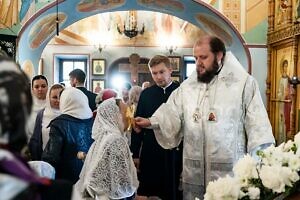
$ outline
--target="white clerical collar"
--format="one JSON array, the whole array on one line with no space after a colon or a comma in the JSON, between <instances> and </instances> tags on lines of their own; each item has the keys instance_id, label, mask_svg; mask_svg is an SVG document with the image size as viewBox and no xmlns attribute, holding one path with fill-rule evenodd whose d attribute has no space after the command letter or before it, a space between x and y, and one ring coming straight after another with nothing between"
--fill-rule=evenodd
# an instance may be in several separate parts
<instances>
[{"instance_id":1,"label":"white clerical collar","mask_svg":"<svg viewBox=\"0 0 300 200\"><path fill-rule=\"evenodd\" d=\"M169 81L171 82L166 86L164 87L160 87L164 90L164 94L167 92L165 92L167 88L171 85L173 81Z\"/></svg>"}]
</instances>

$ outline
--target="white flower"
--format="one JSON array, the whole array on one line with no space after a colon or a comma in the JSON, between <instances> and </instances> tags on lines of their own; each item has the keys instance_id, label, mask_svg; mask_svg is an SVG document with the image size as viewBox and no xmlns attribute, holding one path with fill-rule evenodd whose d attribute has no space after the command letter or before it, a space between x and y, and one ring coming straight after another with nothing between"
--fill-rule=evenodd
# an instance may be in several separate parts
<instances>
[{"instance_id":1,"label":"white flower","mask_svg":"<svg viewBox=\"0 0 300 200\"><path fill-rule=\"evenodd\" d=\"M286 185L291 187L293 183L300 179L297 173L298 172L293 171L289 168L288 167L284 167L277 165L273 165L275 166L262 166L259 172L260 177L264 186L270 189L274 192L281 193L281 192L285 192L285 187Z\"/></svg>"},{"instance_id":2,"label":"white flower","mask_svg":"<svg viewBox=\"0 0 300 200\"><path fill-rule=\"evenodd\" d=\"M292 170L291 168L287 167L282 167L282 174L281 176L285 184L291 187L294 185L292 184L299 180L299 176L297 172Z\"/></svg>"},{"instance_id":3,"label":"white flower","mask_svg":"<svg viewBox=\"0 0 300 200\"><path fill-rule=\"evenodd\" d=\"M294 137L294 141L298 149L299 149L300 145L300 132L298 132Z\"/></svg>"},{"instance_id":4,"label":"white flower","mask_svg":"<svg viewBox=\"0 0 300 200\"><path fill-rule=\"evenodd\" d=\"M231 177L227 175L227 176L223 178L219 178L218 180L210 182L209 183L207 187L206 192L204 198L204 200L234 200L238 199L240 188L240 186L237 179Z\"/></svg>"},{"instance_id":5,"label":"white flower","mask_svg":"<svg viewBox=\"0 0 300 200\"><path fill-rule=\"evenodd\" d=\"M249 187L248 190L248 195L250 199L256 200L260 198L260 189L256 187Z\"/></svg>"},{"instance_id":6,"label":"white flower","mask_svg":"<svg viewBox=\"0 0 300 200\"><path fill-rule=\"evenodd\" d=\"M300 156L300 148L297 147L296 154L299 158Z\"/></svg>"},{"instance_id":7,"label":"white flower","mask_svg":"<svg viewBox=\"0 0 300 200\"><path fill-rule=\"evenodd\" d=\"M271 145L271 146L264 150L263 151L263 155L264 155L261 162L265 165L271 165L269 166L277 165L282 166L284 159L284 153L286 152L283 152L283 145L282 145L278 147L274 147L274 145Z\"/></svg>"},{"instance_id":8,"label":"white flower","mask_svg":"<svg viewBox=\"0 0 300 200\"><path fill-rule=\"evenodd\" d=\"M240 190L239 193L239 195L238 199L242 199L243 197L247 196L247 192L246 194L243 190Z\"/></svg>"},{"instance_id":9,"label":"white flower","mask_svg":"<svg viewBox=\"0 0 300 200\"><path fill-rule=\"evenodd\" d=\"M253 158L248 154L246 155L236 163L233 169L234 175L241 181L242 187L247 186L248 184L248 180L254 178L258 178L257 165L257 163L255 159Z\"/></svg>"},{"instance_id":10,"label":"white flower","mask_svg":"<svg viewBox=\"0 0 300 200\"><path fill-rule=\"evenodd\" d=\"M260 173L260 177L264 186L268 188L273 190L275 192L280 193L285 191L285 185L283 181L281 179L279 175L281 171L281 167L276 165L277 166L262 166L259 173Z\"/></svg>"},{"instance_id":11,"label":"white flower","mask_svg":"<svg viewBox=\"0 0 300 200\"><path fill-rule=\"evenodd\" d=\"M292 151L285 153L284 158L284 163L286 163L288 167L295 171L299 171L300 169L300 160L299 156L295 155Z\"/></svg>"},{"instance_id":12,"label":"white flower","mask_svg":"<svg viewBox=\"0 0 300 200\"><path fill-rule=\"evenodd\" d=\"M284 144L283 151L287 152L291 150L291 149L294 145L295 143L293 141L289 140Z\"/></svg>"},{"instance_id":13,"label":"white flower","mask_svg":"<svg viewBox=\"0 0 300 200\"><path fill-rule=\"evenodd\" d=\"M287 187L295 187L295 183L300 180L299 174L300 170L300 131L295 137L294 142L290 140L285 143L283 143L276 147L272 145L263 150L259 151L259 155L261 158L261 162L257 163L255 159L249 155L246 155L236 163L233 169L234 177L227 176L224 178L220 178L216 181L210 182L207 187L206 193L204 197L205 200L233 200L245 198L247 199L256 200L260 199L260 195L264 193L264 189L267 188L278 194L285 192ZM256 179L260 179L264 187L257 183Z\"/></svg>"}]
</instances>

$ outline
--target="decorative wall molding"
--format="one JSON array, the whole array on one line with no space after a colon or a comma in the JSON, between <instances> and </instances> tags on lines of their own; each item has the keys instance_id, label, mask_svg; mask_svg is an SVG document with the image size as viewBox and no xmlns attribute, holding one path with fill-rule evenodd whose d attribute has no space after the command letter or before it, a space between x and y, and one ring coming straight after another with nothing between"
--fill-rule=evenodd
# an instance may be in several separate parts
<instances>
[{"instance_id":1,"label":"decorative wall molding","mask_svg":"<svg viewBox=\"0 0 300 200\"><path fill-rule=\"evenodd\" d=\"M298 23L291 26L285 27L279 30L271 32L268 33L268 37L267 44L271 44L285 40L291 38L296 37L294 36L300 35L300 23Z\"/></svg>"}]
</instances>

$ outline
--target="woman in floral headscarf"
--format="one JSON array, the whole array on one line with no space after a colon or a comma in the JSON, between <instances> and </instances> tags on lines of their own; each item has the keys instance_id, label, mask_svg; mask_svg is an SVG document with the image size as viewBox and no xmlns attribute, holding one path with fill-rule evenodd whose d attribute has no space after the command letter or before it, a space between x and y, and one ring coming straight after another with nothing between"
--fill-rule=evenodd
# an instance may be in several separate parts
<instances>
[{"instance_id":1,"label":"woman in floral headscarf","mask_svg":"<svg viewBox=\"0 0 300 200\"><path fill-rule=\"evenodd\" d=\"M133 162L127 140L124 134L124 130L127 128L126 111L127 105L120 99L111 98L100 104L97 110L97 113L92 132L92 137L95 141L92 145L87 155L82 171L80 175L80 179L76 184L75 188L80 194L82 199L94 198L103 199L131 199L135 192L138 186L138 183L136 169Z\"/></svg>"},{"instance_id":2,"label":"woman in floral headscarf","mask_svg":"<svg viewBox=\"0 0 300 200\"><path fill-rule=\"evenodd\" d=\"M52 181L48 179L38 177L29 166L22 156L22 154L25 150L27 140L26 133L26 124L31 111L32 100L29 82L28 78L26 76L15 63L7 58L0 57L0 189L1 199L13 200L16 199L20 200L55 199L71 199L72 184L61 181Z\"/></svg>"}]
</instances>

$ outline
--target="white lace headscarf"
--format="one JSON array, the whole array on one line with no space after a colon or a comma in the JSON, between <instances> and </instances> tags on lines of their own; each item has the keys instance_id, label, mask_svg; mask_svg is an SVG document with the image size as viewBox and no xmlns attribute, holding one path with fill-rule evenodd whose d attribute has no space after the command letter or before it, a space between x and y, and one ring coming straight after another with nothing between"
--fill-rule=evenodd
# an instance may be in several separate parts
<instances>
[{"instance_id":1,"label":"white lace headscarf","mask_svg":"<svg viewBox=\"0 0 300 200\"><path fill-rule=\"evenodd\" d=\"M81 91L80 90L73 87L67 87L62 93L60 99L60 108L61 114L67 114L73 117L80 119L88 119L92 117L92 112L90 108L89 109L88 99L86 95Z\"/></svg>"},{"instance_id":2,"label":"white lace headscarf","mask_svg":"<svg viewBox=\"0 0 300 200\"><path fill-rule=\"evenodd\" d=\"M117 106L115 98L111 98L101 103L97 110L97 114L92 131L92 138L95 140L90 149L85 160L83 168L80 175L80 179L77 183L76 186L84 198L85 197L90 196L94 198L103 196L107 196L111 199L119 199L132 196L138 187L138 183L136 169L133 162L127 140L120 128L124 127L121 118L119 107Z\"/></svg>"}]
</instances>

